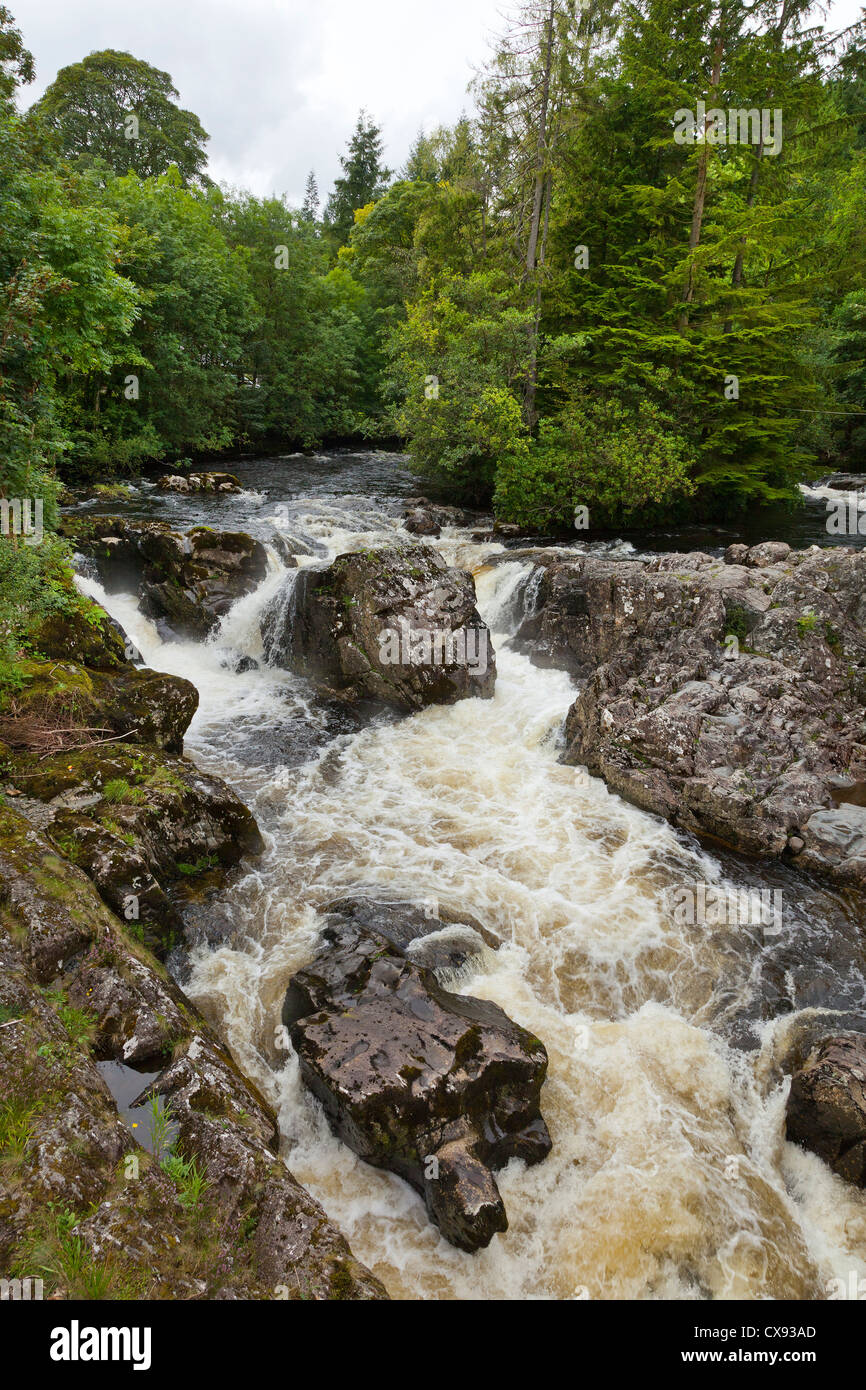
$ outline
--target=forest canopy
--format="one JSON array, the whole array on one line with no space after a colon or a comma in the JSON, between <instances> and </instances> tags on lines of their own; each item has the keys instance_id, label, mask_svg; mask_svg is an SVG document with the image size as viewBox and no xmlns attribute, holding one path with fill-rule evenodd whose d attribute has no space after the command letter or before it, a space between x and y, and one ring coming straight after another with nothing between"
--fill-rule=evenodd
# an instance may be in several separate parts
<instances>
[{"instance_id":1,"label":"forest canopy","mask_svg":"<svg viewBox=\"0 0 866 1390\"><path fill-rule=\"evenodd\" d=\"M385 168L383 130L363 111L341 159L342 174L322 207L314 170L301 207L213 184L206 175L208 137L196 115L182 108L170 75L125 52L95 52L61 71L35 106L20 109L34 62L7 6L0 7L0 496L53 496L57 480L107 477L245 447L401 438L430 486L457 500L495 506L500 517L543 530L565 528L582 505L597 526L716 515L797 496L798 480L862 463L866 426L866 55L862 24L841 32L815 21L805 0L634 0L520 0L511 24L472 86L473 114L417 137L401 171Z\"/></svg>"}]
</instances>

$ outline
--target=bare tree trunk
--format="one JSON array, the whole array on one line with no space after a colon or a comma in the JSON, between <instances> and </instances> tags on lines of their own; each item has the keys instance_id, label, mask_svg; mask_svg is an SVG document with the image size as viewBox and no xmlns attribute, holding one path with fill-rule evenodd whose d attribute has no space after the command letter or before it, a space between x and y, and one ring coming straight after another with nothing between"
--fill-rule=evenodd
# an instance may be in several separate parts
<instances>
[{"instance_id":1,"label":"bare tree trunk","mask_svg":"<svg viewBox=\"0 0 866 1390\"><path fill-rule=\"evenodd\" d=\"M539 119L536 147L536 167L533 203L526 257L526 276L530 276L535 269L542 210L545 180L545 161L547 141L547 121L553 60L555 0L550 0L550 7L546 22L546 39Z\"/></svg>"},{"instance_id":2,"label":"bare tree trunk","mask_svg":"<svg viewBox=\"0 0 866 1390\"><path fill-rule=\"evenodd\" d=\"M689 241L689 267L681 299L682 306L678 322L678 332L683 333L688 325L689 317L689 306L694 300L694 253L700 241L705 206L709 151L706 137L710 122L705 116L704 143L699 162L697 184L695 194ZM710 86L711 91L717 90L720 81L722 56L724 49L724 36L720 31L714 47L713 62Z\"/></svg>"},{"instance_id":3,"label":"bare tree trunk","mask_svg":"<svg viewBox=\"0 0 866 1390\"><path fill-rule=\"evenodd\" d=\"M546 38L536 150L536 166L532 210L526 256L526 277L527 281L536 273L542 217L544 211L544 233L540 257L544 260L551 191L551 175L547 167L548 121L554 49L555 0L551 0L546 22ZM536 285L534 314L529 329L529 358L524 389L523 415L528 428L533 429L536 422L535 400L537 388L538 348L541 313L541 283Z\"/></svg>"}]
</instances>

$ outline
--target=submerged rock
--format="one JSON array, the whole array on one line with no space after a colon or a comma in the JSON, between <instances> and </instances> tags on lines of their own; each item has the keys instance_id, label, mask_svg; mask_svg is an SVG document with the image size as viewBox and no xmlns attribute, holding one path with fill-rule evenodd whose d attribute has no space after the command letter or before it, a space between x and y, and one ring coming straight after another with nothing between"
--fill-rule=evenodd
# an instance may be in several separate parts
<instances>
[{"instance_id":1,"label":"submerged rock","mask_svg":"<svg viewBox=\"0 0 866 1390\"><path fill-rule=\"evenodd\" d=\"M360 893L333 901L322 909L324 913L352 920L357 925L385 936L412 961L447 977L463 970L471 962L477 962L487 950L498 950L501 944L498 938L469 913L450 909L436 901L420 904L409 900L386 899L374 894Z\"/></svg>"},{"instance_id":2,"label":"submerged rock","mask_svg":"<svg viewBox=\"0 0 866 1390\"><path fill-rule=\"evenodd\" d=\"M819 1155L841 1178L866 1188L866 1036L832 1036L822 1041L804 1067L794 1075L787 1104L786 1127L788 1139Z\"/></svg>"},{"instance_id":3,"label":"submerged rock","mask_svg":"<svg viewBox=\"0 0 866 1390\"><path fill-rule=\"evenodd\" d=\"M469 1252L487 1246L495 1233L507 1229L507 1215L492 1172L516 1157L533 1164L546 1157L552 1145L539 1106L547 1065L545 1046L492 1003L446 992L430 970L413 963L389 936L360 924L357 906L351 918L325 927L322 954L291 979L282 1014L299 1059L302 1079L322 1103L335 1133L367 1162L403 1176L423 1197L430 1217L450 1242ZM392 938L399 934L393 917L388 925ZM403 934L413 940L416 923Z\"/></svg>"},{"instance_id":4,"label":"submerged rock","mask_svg":"<svg viewBox=\"0 0 866 1390\"><path fill-rule=\"evenodd\" d=\"M276 597L263 616L262 633L267 659L313 679L325 692L352 700L373 698L405 710L472 697L492 698L496 679L495 658L488 632L476 609L472 576L450 568L432 548L420 545L341 555L326 570L302 569L288 580L286 592Z\"/></svg>"},{"instance_id":5,"label":"submerged rock","mask_svg":"<svg viewBox=\"0 0 866 1390\"><path fill-rule=\"evenodd\" d=\"M622 795L696 833L717 837L735 848L764 855L795 855L797 863L840 879L866 884L866 826L859 806L837 803L866 778L866 552L839 548L793 552L784 544L770 543L730 556L739 562L726 564L700 553L660 556L648 561L614 561L590 555L545 560L533 589L532 605L516 635L541 664L564 666L586 682L567 717L565 762L586 766Z\"/></svg>"}]
</instances>

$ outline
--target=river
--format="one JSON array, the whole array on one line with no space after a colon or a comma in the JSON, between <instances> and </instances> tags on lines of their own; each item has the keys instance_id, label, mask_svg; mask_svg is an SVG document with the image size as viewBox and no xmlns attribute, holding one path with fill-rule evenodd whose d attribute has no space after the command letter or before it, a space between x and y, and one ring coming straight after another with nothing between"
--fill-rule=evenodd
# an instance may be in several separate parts
<instances>
[{"instance_id":1,"label":"river","mask_svg":"<svg viewBox=\"0 0 866 1390\"><path fill-rule=\"evenodd\" d=\"M202 699L185 744L188 756L229 783L254 811L266 840L266 853L234 874L215 909L224 937L195 951L185 989L226 1038L237 1060L278 1110L286 1161L396 1298L823 1299L830 1278L866 1277L866 1194L843 1184L815 1157L784 1142L785 1056L833 1008L866 1015L864 943L856 909L844 895L780 868L770 870L706 848L609 792L602 781L558 762L561 724L577 690L568 674L538 668L508 644L531 590L531 566L522 561L487 563L504 549L453 529L434 543L449 560L475 572L480 612L492 629L499 674L493 701L470 700L360 727L314 693L303 679L264 665L258 626L263 606L293 581L271 547L271 572L255 593L239 601L205 643L165 642L128 593L107 594L92 578L78 580L124 626L150 666L193 680ZM498 1176L511 1227L485 1250L469 1256L448 1245L428 1221L420 1199L403 1181L365 1165L332 1136L317 1104L301 1086L296 1061L275 1043L282 996L292 972L313 958L324 903L358 887L471 912L506 943L451 988L493 1000L545 1042L551 1061L542 1104L555 1146L548 1160L529 1170L515 1160ZM168 496L146 485L116 512L249 532L270 544L276 531L308 551L298 562L313 565L350 548L410 540L400 523L404 497L417 489L398 454L347 453L244 461L232 466L246 490L229 498ZM785 904L783 936L768 945L747 932L677 924L668 904L670 889L695 881L780 887ZM636 553L628 539L599 543L616 554ZM234 673L241 655L257 659L260 669Z\"/></svg>"}]
</instances>

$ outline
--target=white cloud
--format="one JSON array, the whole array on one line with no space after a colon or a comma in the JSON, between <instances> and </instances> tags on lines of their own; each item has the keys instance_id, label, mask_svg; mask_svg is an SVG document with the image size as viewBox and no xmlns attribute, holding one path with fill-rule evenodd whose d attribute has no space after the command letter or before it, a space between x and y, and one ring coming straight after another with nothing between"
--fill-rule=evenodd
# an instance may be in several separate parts
<instances>
[{"instance_id":1,"label":"white cloud","mask_svg":"<svg viewBox=\"0 0 866 1390\"><path fill-rule=\"evenodd\" d=\"M37 62L37 81L21 95L27 104L39 97L59 69L102 47L126 50L171 73L184 106L195 111L210 134L210 170L212 177L264 194L284 192L300 203L308 169L315 168L323 195L339 172L338 160L362 106L383 126L388 165L400 168L418 127L452 122L472 103L465 90L475 66L485 60L489 35L500 30L502 0L337 0L150 0L146 4L96 0L11 0L10 7Z\"/></svg>"}]
</instances>

